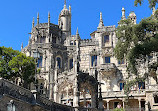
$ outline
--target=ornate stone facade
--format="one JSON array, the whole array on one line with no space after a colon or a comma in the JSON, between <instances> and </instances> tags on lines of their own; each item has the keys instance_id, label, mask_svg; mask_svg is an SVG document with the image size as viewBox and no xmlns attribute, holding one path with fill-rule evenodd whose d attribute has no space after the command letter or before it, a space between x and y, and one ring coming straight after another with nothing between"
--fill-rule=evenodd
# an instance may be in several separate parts
<instances>
[{"instance_id":1,"label":"ornate stone facade","mask_svg":"<svg viewBox=\"0 0 158 111\"><path fill-rule=\"evenodd\" d=\"M59 16L58 25L50 23L50 14L48 14L48 23L39 23L39 14L38 14L36 27L33 19L32 26L31 37L27 46L21 50L24 53L28 56L34 57L34 53L38 52L40 56L38 59L38 63L37 65L40 70L40 74L37 76L39 81L38 86L38 90L41 94L58 103L71 105L75 107L88 105L93 108L98 107L99 103L97 98L102 97L98 95L102 94L103 104L107 110L115 108L119 102L124 109L125 105L125 95L123 90L126 79L127 81L128 74L126 71L126 61L124 60L120 61L115 58L113 51L117 42L116 33L116 26L104 26L102 17L102 13L100 13L100 21L96 31L90 34L92 39L83 40L81 39L77 28L76 35L71 35L71 6L68 10L65 4ZM139 83L138 85L134 86L130 94L131 98L129 103L129 107L135 109L140 110L144 108L149 109L149 107L155 109L158 103L154 103L153 91L154 92L158 90L149 91L152 85L157 83L150 77L148 83ZM134 12L129 15L133 21L133 23L136 23L136 16ZM123 7L122 12L122 19L126 19L125 16L125 10ZM132 105L133 101L137 104ZM99 93L99 84L101 89ZM141 69L142 72L146 69ZM134 78L134 76L128 79ZM33 85L31 89L34 89ZM84 82L80 81L84 80ZM71 103L69 104L68 101Z\"/></svg>"}]
</instances>

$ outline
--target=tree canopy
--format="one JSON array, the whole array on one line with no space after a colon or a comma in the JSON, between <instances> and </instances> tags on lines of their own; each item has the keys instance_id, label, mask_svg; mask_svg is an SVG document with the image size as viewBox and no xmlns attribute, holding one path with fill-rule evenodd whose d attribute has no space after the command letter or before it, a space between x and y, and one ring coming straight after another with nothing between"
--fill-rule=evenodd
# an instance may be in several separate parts
<instances>
[{"instance_id":1,"label":"tree canopy","mask_svg":"<svg viewBox=\"0 0 158 111\"><path fill-rule=\"evenodd\" d=\"M15 81L16 78L20 78L21 80L21 85L25 87L26 89L28 86L28 84L34 81L35 69L35 62L34 58L30 57L28 57L24 54L23 54L16 50L14 50L11 48L7 48L3 46L4 47L0 47L0 77L10 80Z\"/></svg>"},{"instance_id":2,"label":"tree canopy","mask_svg":"<svg viewBox=\"0 0 158 111\"><path fill-rule=\"evenodd\" d=\"M149 8L151 8L155 7L158 2L158 0L148 0L149 4ZM145 1L143 0L135 0L134 5L137 6L139 5L137 4L141 5L143 5L141 4Z\"/></svg>"},{"instance_id":3,"label":"tree canopy","mask_svg":"<svg viewBox=\"0 0 158 111\"><path fill-rule=\"evenodd\" d=\"M118 41L114 50L114 51L116 58L120 60L125 59L127 60L127 70L129 74L129 78L131 73L136 75L136 79L130 82L128 81L126 86L127 92L128 94L128 91L131 87L133 85L137 82L140 81L144 81L148 76L152 76L148 73L150 73L150 71L156 71L158 66L157 60L155 63L151 64L148 66L149 72L143 75L138 73L138 67L143 60L143 63L147 62L149 57L152 53L154 53L158 52L158 9L153 16L150 17L142 19L139 24L133 24L130 18L128 18L119 22L119 26L117 28L117 35ZM149 0L149 4L152 6L156 6L155 5L158 1L156 0ZM135 5L143 3L142 2L142 0L135 0ZM157 77L152 75L154 78ZM158 84L158 81L156 81L157 82Z\"/></svg>"},{"instance_id":4,"label":"tree canopy","mask_svg":"<svg viewBox=\"0 0 158 111\"><path fill-rule=\"evenodd\" d=\"M13 57L17 56L20 52L16 50L14 50L11 48L7 48L3 46L4 47L0 47L0 77L2 77L6 79L10 79L12 75L12 73L11 69L8 64L10 60L12 60Z\"/></svg>"},{"instance_id":5,"label":"tree canopy","mask_svg":"<svg viewBox=\"0 0 158 111\"><path fill-rule=\"evenodd\" d=\"M35 62L34 58L30 57L28 57L24 54L21 53L15 57L10 61L9 62L9 66L16 77L20 77L22 81L23 82L21 82L23 86L27 88L29 83L34 82L35 68Z\"/></svg>"}]
</instances>

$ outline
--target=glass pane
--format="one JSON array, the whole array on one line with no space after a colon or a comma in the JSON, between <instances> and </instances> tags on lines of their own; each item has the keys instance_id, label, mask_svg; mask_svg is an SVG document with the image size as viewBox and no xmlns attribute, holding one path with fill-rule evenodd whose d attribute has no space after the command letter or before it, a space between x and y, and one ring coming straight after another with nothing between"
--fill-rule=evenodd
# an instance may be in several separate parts
<instances>
[{"instance_id":1,"label":"glass pane","mask_svg":"<svg viewBox=\"0 0 158 111\"><path fill-rule=\"evenodd\" d=\"M107 36L104 36L104 43L109 42L109 35L105 35Z\"/></svg>"},{"instance_id":2,"label":"glass pane","mask_svg":"<svg viewBox=\"0 0 158 111\"><path fill-rule=\"evenodd\" d=\"M61 68L61 61L60 57L57 57L57 61L58 65L57 63L58 68Z\"/></svg>"},{"instance_id":3,"label":"glass pane","mask_svg":"<svg viewBox=\"0 0 158 111\"><path fill-rule=\"evenodd\" d=\"M37 67L42 67L42 61L43 57L41 55L40 58L39 57Z\"/></svg>"},{"instance_id":4,"label":"glass pane","mask_svg":"<svg viewBox=\"0 0 158 111\"><path fill-rule=\"evenodd\" d=\"M105 63L110 63L110 57L105 57Z\"/></svg>"},{"instance_id":5,"label":"glass pane","mask_svg":"<svg viewBox=\"0 0 158 111\"><path fill-rule=\"evenodd\" d=\"M70 59L70 69L74 68L73 67L73 59Z\"/></svg>"},{"instance_id":6,"label":"glass pane","mask_svg":"<svg viewBox=\"0 0 158 111\"><path fill-rule=\"evenodd\" d=\"M93 66L93 63L96 67L97 65L97 56L95 55L91 57L91 66Z\"/></svg>"}]
</instances>

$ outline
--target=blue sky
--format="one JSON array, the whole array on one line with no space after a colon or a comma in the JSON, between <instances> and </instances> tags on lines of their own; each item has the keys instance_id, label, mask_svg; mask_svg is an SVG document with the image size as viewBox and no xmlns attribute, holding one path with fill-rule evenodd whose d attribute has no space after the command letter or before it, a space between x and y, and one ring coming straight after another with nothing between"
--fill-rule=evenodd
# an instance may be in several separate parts
<instances>
[{"instance_id":1,"label":"blue sky","mask_svg":"<svg viewBox=\"0 0 158 111\"><path fill-rule=\"evenodd\" d=\"M27 34L31 32L32 22L33 17L35 17L35 24L36 22L37 12L39 12L40 18L40 23L44 23L47 22L48 18L48 11L50 12L51 16L51 23L58 24L58 17L62 9L64 4L64 0L1 0L0 3L0 36L0 46L11 47L16 50L20 50L21 45L22 41L25 47L28 44L29 34ZM120 20L121 16L121 11L122 7L124 7L126 11L126 17L129 15L130 11L134 11L136 13L137 17L137 23L143 18L148 17L151 15L152 11L149 9L148 4L148 0L144 0L144 2L142 6L134 7L134 0L67 0L67 8L70 4L72 8L72 34L76 34L76 30L77 26L79 28L79 32L82 39L86 39L90 38L90 33L96 30L99 22L99 15L101 11L103 14L103 18L104 24L105 26L112 25L116 25L117 27L117 22Z\"/></svg>"}]
</instances>

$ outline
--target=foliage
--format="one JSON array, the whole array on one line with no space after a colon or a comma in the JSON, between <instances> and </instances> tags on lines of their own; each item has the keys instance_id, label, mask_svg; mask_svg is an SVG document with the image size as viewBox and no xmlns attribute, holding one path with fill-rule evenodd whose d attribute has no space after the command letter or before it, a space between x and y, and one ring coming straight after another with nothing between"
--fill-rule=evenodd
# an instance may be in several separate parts
<instances>
[{"instance_id":1,"label":"foliage","mask_svg":"<svg viewBox=\"0 0 158 111\"><path fill-rule=\"evenodd\" d=\"M17 56L20 52L16 50L14 50L11 48L7 48L3 46L4 47L0 47L0 77L7 79L10 79L13 75L13 74L8 64L10 60L12 60L13 57Z\"/></svg>"},{"instance_id":2,"label":"foliage","mask_svg":"<svg viewBox=\"0 0 158 111\"><path fill-rule=\"evenodd\" d=\"M142 76L139 75L142 75L138 73L138 66L142 60L145 63L150 55L151 54L155 52L158 52L158 32L157 34L158 28L158 19L156 19L156 16L152 16L151 17L140 20L142 21L138 24L132 24L131 20L129 18L125 20L121 20L119 23L119 25L117 28L117 33L118 41L114 51L116 58L120 60L125 58L128 62L127 65L128 65L127 69L129 73L129 75L131 74L135 74L137 78L136 79L132 81L128 81L126 85L125 86L125 91L127 95L130 91L131 86L132 86L141 80L143 80L147 77L152 75L148 74L147 73ZM147 68L149 68L149 72L157 69L158 65L158 63L153 63ZM157 10L155 14L158 13ZM155 75L154 77L156 77ZM156 79L157 81L157 78Z\"/></svg>"},{"instance_id":3,"label":"foliage","mask_svg":"<svg viewBox=\"0 0 158 111\"><path fill-rule=\"evenodd\" d=\"M148 0L149 4L149 8L155 7L158 2L158 0ZM143 1L144 0L135 0L134 3L135 6L137 6L139 5L137 4L142 5Z\"/></svg>"},{"instance_id":4,"label":"foliage","mask_svg":"<svg viewBox=\"0 0 158 111\"><path fill-rule=\"evenodd\" d=\"M35 62L34 58L30 57L28 57L24 54L21 53L15 57L10 61L9 62L9 66L16 77L20 77L22 80L22 84L26 89L28 86L28 84L34 81L35 69Z\"/></svg>"},{"instance_id":5,"label":"foliage","mask_svg":"<svg viewBox=\"0 0 158 111\"><path fill-rule=\"evenodd\" d=\"M125 109L121 108L116 108L112 111L125 111Z\"/></svg>"}]
</instances>

